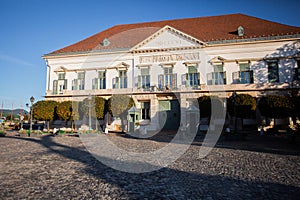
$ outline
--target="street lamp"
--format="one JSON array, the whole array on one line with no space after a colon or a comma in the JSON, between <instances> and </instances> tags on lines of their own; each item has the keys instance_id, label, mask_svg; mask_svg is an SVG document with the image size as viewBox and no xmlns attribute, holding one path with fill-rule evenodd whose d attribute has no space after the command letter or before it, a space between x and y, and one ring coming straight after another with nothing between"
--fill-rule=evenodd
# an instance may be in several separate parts
<instances>
[{"instance_id":1,"label":"street lamp","mask_svg":"<svg viewBox=\"0 0 300 200\"><path fill-rule=\"evenodd\" d=\"M30 134L32 131L32 126L33 112L33 104L35 99L32 95L30 99L31 105L30 107L29 106L28 102L27 104L25 105L30 108L30 110L30 132L29 132L28 136L30 136Z\"/></svg>"},{"instance_id":2,"label":"street lamp","mask_svg":"<svg viewBox=\"0 0 300 200\"><path fill-rule=\"evenodd\" d=\"M85 106L87 106L89 110L88 109L89 115L89 132L90 132L92 124L92 118L91 120L92 114L92 109L91 108L95 105L91 102L93 101L91 94L89 94L88 99L88 105Z\"/></svg>"},{"instance_id":3,"label":"street lamp","mask_svg":"<svg viewBox=\"0 0 300 200\"><path fill-rule=\"evenodd\" d=\"M234 133L238 132L237 131L237 123L236 108L236 99L237 95L236 91L233 91L232 95L233 99L234 106L233 104L234 108L234 119L235 117L234 126Z\"/></svg>"}]
</instances>

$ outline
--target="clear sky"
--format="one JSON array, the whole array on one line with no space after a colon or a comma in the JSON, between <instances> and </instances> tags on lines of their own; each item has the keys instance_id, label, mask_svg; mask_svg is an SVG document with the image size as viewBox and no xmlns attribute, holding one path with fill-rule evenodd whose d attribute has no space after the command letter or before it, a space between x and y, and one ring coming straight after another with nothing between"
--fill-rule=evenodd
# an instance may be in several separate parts
<instances>
[{"instance_id":1,"label":"clear sky","mask_svg":"<svg viewBox=\"0 0 300 200\"><path fill-rule=\"evenodd\" d=\"M241 13L281 23L300 27L300 17L299 13L300 1L296 0L185 0L132 0L134 1L126 0L109 0L105 1L99 0L0 0L0 84L0 103L4 101L4 108L11 108L13 103L15 108L25 107L31 96L35 97L36 101L44 99L46 88L46 63L40 56L74 43L117 24L123 24L172 19L219 15L237 13Z\"/></svg>"}]
</instances>

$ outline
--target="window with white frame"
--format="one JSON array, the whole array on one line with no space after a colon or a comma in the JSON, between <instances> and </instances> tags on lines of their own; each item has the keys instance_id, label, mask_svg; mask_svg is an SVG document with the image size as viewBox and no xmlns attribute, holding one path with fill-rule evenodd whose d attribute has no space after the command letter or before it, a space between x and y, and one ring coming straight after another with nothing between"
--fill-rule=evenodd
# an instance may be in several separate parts
<instances>
[{"instance_id":1,"label":"window with white frame","mask_svg":"<svg viewBox=\"0 0 300 200\"><path fill-rule=\"evenodd\" d=\"M141 102L141 119L147 120L150 119L150 101L144 101L146 102Z\"/></svg>"},{"instance_id":2,"label":"window with white frame","mask_svg":"<svg viewBox=\"0 0 300 200\"><path fill-rule=\"evenodd\" d=\"M98 78L93 79L92 82L92 89L106 89L106 71L104 70L102 71L98 71Z\"/></svg>"},{"instance_id":3,"label":"window with white frame","mask_svg":"<svg viewBox=\"0 0 300 200\"><path fill-rule=\"evenodd\" d=\"M149 67L141 67L140 70L141 74L142 75L138 76L138 86L139 88L148 89L150 88L150 78Z\"/></svg>"},{"instance_id":4,"label":"window with white frame","mask_svg":"<svg viewBox=\"0 0 300 200\"><path fill-rule=\"evenodd\" d=\"M267 61L268 69L268 79L269 83L274 83L279 82L279 76L278 61L276 60L272 60L274 61Z\"/></svg>"},{"instance_id":5,"label":"window with white frame","mask_svg":"<svg viewBox=\"0 0 300 200\"><path fill-rule=\"evenodd\" d=\"M176 89L177 85L177 74L174 74L173 71L173 65L166 65L163 67L163 71L164 73L159 75L158 78L158 85L160 90L165 89L167 90L172 89Z\"/></svg>"},{"instance_id":6,"label":"window with white frame","mask_svg":"<svg viewBox=\"0 0 300 200\"><path fill-rule=\"evenodd\" d=\"M127 70L120 70L119 73L119 80L120 88L127 88Z\"/></svg>"},{"instance_id":7,"label":"window with white frame","mask_svg":"<svg viewBox=\"0 0 300 200\"><path fill-rule=\"evenodd\" d=\"M77 79L72 80L72 90L84 90L85 88L85 72L78 72L77 77Z\"/></svg>"},{"instance_id":8,"label":"window with white frame","mask_svg":"<svg viewBox=\"0 0 300 200\"><path fill-rule=\"evenodd\" d=\"M213 68L215 70L211 73L207 74L207 81L208 85L221 85L226 84L226 72L224 72L223 67L223 63L217 63L213 64Z\"/></svg>"},{"instance_id":9,"label":"window with white frame","mask_svg":"<svg viewBox=\"0 0 300 200\"><path fill-rule=\"evenodd\" d=\"M253 83L253 72L254 71L250 70L250 62L239 62L239 65L240 71L236 72L233 72L233 83L238 84L249 84Z\"/></svg>"},{"instance_id":10,"label":"window with white frame","mask_svg":"<svg viewBox=\"0 0 300 200\"><path fill-rule=\"evenodd\" d=\"M125 69L123 70L119 70L118 73L119 71L119 76L114 78L113 81L113 87L114 89L127 88L127 70Z\"/></svg>"},{"instance_id":11,"label":"window with white frame","mask_svg":"<svg viewBox=\"0 0 300 200\"><path fill-rule=\"evenodd\" d=\"M199 82L200 76L198 72L197 67L194 65L192 65L187 67L188 69L188 73L186 75L186 85L192 87L199 86L200 83Z\"/></svg>"},{"instance_id":12,"label":"window with white frame","mask_svg":"<svg viewBox=\"0 0 300 200\"><path fill-rule=\"evenodd\" d=\"M298 65L294 68L293 75L293 80L298 81L300 81L300 58L296 60L297 64Z\"/></svg>"},{"instance_id":13,"label":"window with white frame","mask_svg":"<svg viewBox=\"0 0 300 200\"><path fill-rule=\"evenodd\" d=\"M65 91L67 88L67 79L65 79L66 73L64 72L59 72L57 73L58 79L53 81L53 94L62 94L64 89Z\"/></svg>"}]
</instances>

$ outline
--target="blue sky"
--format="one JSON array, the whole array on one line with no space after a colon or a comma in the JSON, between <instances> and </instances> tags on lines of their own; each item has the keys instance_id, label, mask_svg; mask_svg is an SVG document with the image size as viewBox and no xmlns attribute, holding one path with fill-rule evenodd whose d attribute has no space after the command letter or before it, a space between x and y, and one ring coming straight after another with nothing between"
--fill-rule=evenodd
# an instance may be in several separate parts
<instances>
[{"instance_id":1,"label":"blue sky","mask_svg":"<svg viewBox=\"0 0 300 200\"><path fill-rule=\"evenodd\" d=\"M113 0L107 1L95 0L0 0L0 83L0 102L4 101L4 108L11 108L13 103L15 108L25 107L25 104L29 102L29 97L34 96L37 101L44 99L46 83L46 66L44 61L40 56L74 43L117 24L124 24L172 19L219 15L224 14L241 13L281 23L300 27L300 17L299 13L300 1L290 0L266 0L262 1L252 0L190 0L178 1L157 0L121 1Z\"/></svg>"}]
</instances>

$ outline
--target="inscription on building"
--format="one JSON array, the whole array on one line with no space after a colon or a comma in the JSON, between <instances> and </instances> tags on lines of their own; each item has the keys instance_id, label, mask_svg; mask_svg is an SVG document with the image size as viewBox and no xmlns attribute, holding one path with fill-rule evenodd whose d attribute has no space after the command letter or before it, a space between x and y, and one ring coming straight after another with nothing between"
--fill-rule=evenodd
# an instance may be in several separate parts
<instances>
[{"instance_id":1,"label":"inscription on building","mask_svg":"<svg viewBox=\"0 0 300 200\"><path fill-rule=\"evenodd\" d=\"M177 61L194 60L199 60L200 58L199 53L185 53L183 54L175 54L161 55L143 56L140 57L139 60L141 64L148 63L157 63L170 62Z\"/></svg>"}]
</instances>

